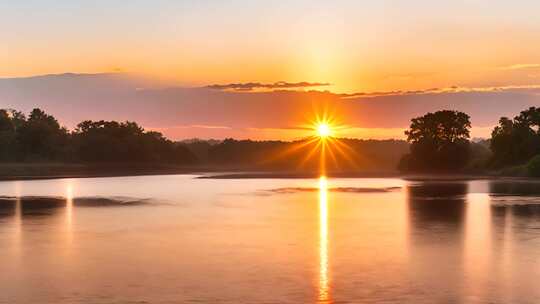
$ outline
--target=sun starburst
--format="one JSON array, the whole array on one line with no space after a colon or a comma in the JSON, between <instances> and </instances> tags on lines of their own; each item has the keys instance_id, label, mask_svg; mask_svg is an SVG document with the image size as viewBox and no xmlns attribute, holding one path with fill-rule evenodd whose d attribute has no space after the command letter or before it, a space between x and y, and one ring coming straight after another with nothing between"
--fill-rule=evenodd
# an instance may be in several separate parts
<instances>
[{"instance_id":1,"label":"sun starburst","mask_svg":"<svg viewBox=\"0 0 540 304\"><path fill-rule=\"evenodd\" d=\"M317 135L321 138L325 138L331 136L332 134L332 129L330 125L326 123L321 123L316 126L316 131Z\"/></svg>"},{"instance_id":2,"label":"sun starburst","mask_svg":"<svg viewBox=\"0 0 540 304\"><path fill-rule=\"evenodd\" d=\"M273 162L277 164L288 159L293 160L296 165L296 169L304 169L317 170L320 175L326 174L328 170L334 171L349 170L353 170L358 168L357 160L362 159L362 154L348 145L349 140L345 139L339 138L340 134L345 131L348 127L340 123L339 119L334 115L329 115L327 111L322 114L314 114L307 124L299 125L298 128L311 132L309 136L293 142L284 149L272 155L267 155L261 164L267 165Z\"/></svg>"}]
</instances>

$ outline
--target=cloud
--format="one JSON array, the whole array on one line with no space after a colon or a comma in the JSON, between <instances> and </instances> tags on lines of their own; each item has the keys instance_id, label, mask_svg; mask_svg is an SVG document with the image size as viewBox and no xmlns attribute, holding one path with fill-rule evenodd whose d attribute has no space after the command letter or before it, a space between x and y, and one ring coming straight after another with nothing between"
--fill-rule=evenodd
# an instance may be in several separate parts
<instances>
[{"instance_id":1,"label":"cloud","mask_svg":"<svg viewBox=\"0 0 540 304\"><path fill-rule=\"evenodd\" d=\"M540 63L527 63L525 64L515 64L506 66L502 66L497 68L499 70L516 70L531 69L535 69L540 68Z\"/></svg>"},{"instance_id":2,"label":"cloud","mask_svg":"<svg viewBox=\"0 0 540 304\"><path fill-rule=\"evenodd\" d=\"M339 94L340 97L345 99L352 98L376 97L389 96L419 95L434 94L468 93L504 92L531 91L536 91L540 89L540 84L532 84L530 85L514 85L500 86L478 87L464 87L454 86L443 88L435 88L419 90L412 90L404 91L400 90L388 91L366 92L359 92L347 94Z\"/></svg>"},{"instance_id":3,"label":"cloud","mask_svg":"<svg viewBox=\"0 0 540 304\"><path fill-rule=\"evenodd\" d=\"M306 88L326 86L331 85L328 83L321 83L299 82L293 83L280 81L282 82L268 83L260 83L256 82L242 83L233 83L220 85L220 84L209 85L205 88L220 90L245 91L252 91L258 89L264 90L285 89Z\"/></svg>"}]
</instances>

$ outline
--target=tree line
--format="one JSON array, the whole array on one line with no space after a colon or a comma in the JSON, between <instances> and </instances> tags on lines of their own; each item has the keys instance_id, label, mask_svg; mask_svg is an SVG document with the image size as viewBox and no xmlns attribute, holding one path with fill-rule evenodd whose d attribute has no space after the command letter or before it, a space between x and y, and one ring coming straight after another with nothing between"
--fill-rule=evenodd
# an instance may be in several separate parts
<instances>
[{"instance_id":1,"label":"tree line","mask_svg":"<svg viewBox=\"0 0 540 304\"><path fill-rule=\"evenodd\" d=\"M341 138L332 142L327 142L324 155L321 154L321 143L311 137L290 142L280 141L265 141L237 140L230 138L208 148L208 162L214 165L244 169L277 170L319 172L322 166L329 171L351 172L360 171L381 172L394 170L401 156L408 151L409 145L403 140L368 140ZM321 164L321 158L324 158L324 165Z\"/></svg>"},{"instance_id":2,"label":"tree line","mask_svg":"<svg viewBox=\"0 0 540 304\"><path fill-rule=\"evenodd\" d=\"M204 165L246 169L315 170L320 167L320 158L312 155L318 148L317 143L307 139L290 142L240 140L173 142L158 132L145 130L135 122L97 121L82 121L71 132L60 125L56 118L40 109L34 109L28 115L16 110L0 109L0 162L72 162L95 163L158 163L180 165ZM509 169L522 175L526 170L529 175L540 176L540 107L532 107L521 112L513 118L502 117L492 133L491 138L480 143L470 141L471 120L467 114L459 111L445 110L429 113L412 119L410 126L405 132L408 142L397 140L378 140L339 139L340 144L327 151L327 166L332 170L350 171L361 170L387 170L397 164L402 172L462 172Z\"/></svg>"},{"instance_id":3,"label":"tree line","mask_svg":"<svg viewBox=\"0 0 540 304\"><path fill-rule=\"evenodd\" d=\"M176 142L166 139L161 133L145 130L135 122L97 121L86 120L80 123L71 131L61 126L57 119L40 109L34 109L27 116L18 110L0 110L0 162L119 163L156 163L230 169L291 170L318 171L321 165L318 142L310 138L290 142L280 141L261 141L226 139L222 141L211 141L195 140ZM343 147L329 148L326 155L326 165L329 170L350 171L360 170L379 171L388 171L393 169L401 157L408 149L408 144L401 140L375 140L339 139Z\"/></svg>"},{"instance_id":4,"label":"tree line","mask_svg":"<svg viewBox=\"0 0 540 304\"><path fill-rule=\"evenodd\" d=\"M20 111L0 109L0 161L7 162L49 161L98 162L164 162L176 164L192 164L197 160L192 152L184 146L166 139L160 132L146 131L135 122L97 121L83 121L71 132L60 125L57 119L41 110L36 108L27 116Z\"/></svg>"},{"instance_id":5,"label":"tree line","mask_svg":"<svg viewBox=\"0 0 540 304\"><path fill-rule=\"evenodd\" d=\"M463 112L447 110L443 110L432 113L428 113L420 117L412 118L409 129L404 132L410 145L410 152L402 157L399 166L399 170L407 172L459 172L467 168L475 154L475 143L470 142L470 130L471 126L470 117ZM486 170L495 170L503 168L512 168L517 171L535 176L540 176L540 108L532 107L524 110L512 119L505 117L500 118L499 123L493 130L490 138L487 142L489 149L489 156L484 157L481 167Z\"/></svg>"}]
</instances>

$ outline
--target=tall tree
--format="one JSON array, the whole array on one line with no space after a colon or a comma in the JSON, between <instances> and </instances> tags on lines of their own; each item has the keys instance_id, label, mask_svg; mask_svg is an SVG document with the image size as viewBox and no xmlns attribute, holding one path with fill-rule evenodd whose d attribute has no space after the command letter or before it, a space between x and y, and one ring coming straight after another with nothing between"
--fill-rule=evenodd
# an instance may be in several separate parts
<instances>
[{"instance_id":1,"label":"tall tree","mask_svg":"<svg viewBox=\"0 0 540 304\"><path fill-rule=\"evenodd\" d=\"M500 166L522 164L526 162L534 156L540 153L540 108L532 107L523 111L512 120L503 116L499 121L499 125L495 127L492 133L491 143L490 147L493 152L493 165Z\"/></svg>"},{"instance_id":2,"label":"tall tree","mask_svg":"<svg viewBox=\"0 0 540 304\"><path fill-rule=\"evenodd\" d=\"M411 119L410 129L404 132L411 145L410 154L404 156L399 166L400 170L407 171L455 171L465 166L470 156L470 141L469 143L471 125L470 118L466 113L456 111L444 110Z\"/></svg>"}]
</instances>

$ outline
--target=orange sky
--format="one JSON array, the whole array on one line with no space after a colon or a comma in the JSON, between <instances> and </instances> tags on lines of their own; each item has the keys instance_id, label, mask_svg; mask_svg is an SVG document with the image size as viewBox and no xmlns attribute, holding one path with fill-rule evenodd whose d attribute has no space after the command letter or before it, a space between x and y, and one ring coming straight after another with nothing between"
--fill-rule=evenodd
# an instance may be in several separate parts
<instances>
[{"instance_id":1,"label":"orange sky","mask_svg":"<svg viewBox=\"0 0 540 304\"><path fill-rule=\"evenodd\" d=\"M262 82L289 81L329 82L333 85L327 88L335 92L406 90L428 89L434 87L467 86L471 87L538 83L540 75L540 41L538 37L540 22L535 13L540 9L538 2L528 1L512 2L473 0L434 4L427 1L335 1L277 1L263 4L246 1L235 1L224 3L204 1L143 1L127 6L100 1L42 1L31 4L9 3L0 4L0 27L13 30L3 33L0 55L0 76L7 77L70 72L99 72L122 71L140 74L172 84L189 86L219 83L258 81Z\"/></svg>"},{"instance_id":2,"label":"orange sky","mask_svg":"<svg viewBox=\"0 0 540 304\"><path fill-rule=\"evenodd\" d=\"M401 0L363 1L341 0L336 1L298 0L265 2L241 0L223 2L202 0L119 2L100 0L57 1L40 0L29 2L4 1L0 3L0 27L6 30L1 33L0 56L0 77L6 78L70 72L79 73L125 72L144 78L145 87L197 87L215 84L258 82L262 83L289 82L330 83L326 86L294 88L298 90L328 90L334 93L380 92L440 89L455 87L481 89L496 87L540 85L540 20L537 13L540 9L539 1L502 1L470 0L448 1ZM148 127L165 130L178 137L190 136L221 137L229 135L256 138L292 138L303 132L287 129L277 116L275 124L261 125L244 117L236 117L244 122L235 127L226 121L201 117L197 121L179 114L176 121L145 120ZM343 136L385 138L401 136L408 120L398 119L399 123L390 125L369 117L363 117L366 121L358 121L345 117L349 126ZM500 115L513 116L498 105L489 122L473 118L475 134L486 137ZM458 99L454 96L440 103L440 108L451 108ZM19 100L6 93L0 104L9 104ZM414 106L407 115L421 114L421 106ZM293 106L289 109L297 116L306 111ZM416 95L405 101L413 104ZM510 97L497 102L512 102ZM70 119L63 108L58 109Z\"/></svg>"},{"instance_id":3,"label":"orange sky","mask_svg":"<svg viewBox=\"0 0 540 304\"><path fill-rule=\"evenodd\" d=\"M460 110L470 115L473 127L472 137L488 137L501 116L513 117L526 108L540 105L540 86L509 86L486 88L457 88L441 90L427 90L411 92L388 92L348 95L314 91L301 91L307 86L318 86L322 84L299 83L268 83L234 84L223 86L184 88L180 87L160 88L146 88L146 82L126 74L112 74L67 74L25 78L0 79L0 108L14 108L28 113L32 108L39 107L52 114L66 127L73 128L82 120L103 120L136 121L146 128L160 131L172 139L198 138L279 139L288 140L311 135L316 116L325 113L334 120L333 125L345 126L334 135L340 137L384 139L389 138L404 138L403 132L409 125L411 119L429 112L445 109ZM284 88L289 90L258 92L261 88ZM250 88L258 88L254 91L245 91Z\"/></svg>"}]
</instances>

